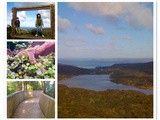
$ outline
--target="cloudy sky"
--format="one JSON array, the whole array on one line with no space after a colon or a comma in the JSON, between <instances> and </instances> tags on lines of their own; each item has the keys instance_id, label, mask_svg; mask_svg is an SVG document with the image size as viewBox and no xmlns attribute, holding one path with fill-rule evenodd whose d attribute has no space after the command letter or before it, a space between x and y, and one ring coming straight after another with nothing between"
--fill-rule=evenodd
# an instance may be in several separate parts
<instances>
[{"instance_id":1,"label":"cloudy sky","mask_svg":"<svg viewBox=\"0 0 160 120\"><path fill-rule=\"evenodd\" d=\"M44 23L44 27L50 27L50 10L36 10L32 11L21 11L17 13L17 15L20 19L21 23L21 27L35 27L36 15L38 13L40 13L42 17ZM11 25L12 13L12 8L15 7L19 8L22 7L28 7L42 5L47 5L52 4L54 3L40 2L27 2L29 3L23 2L8 2L7 5L7 24Z\"/></svg>"},{"instance_id":2,"label":"cloudy sky","mask_svg":"<svg viewBox=\"0 0 160 120\"><path fill-rule=\"evenodd\" d=\"M58 32L59 58L66 58L70 59L74 58L78 59L79 58L100 58L98 59L105 58L153 58L153 3L74 3L58 3Z\"/></svg>"}]
</instances>

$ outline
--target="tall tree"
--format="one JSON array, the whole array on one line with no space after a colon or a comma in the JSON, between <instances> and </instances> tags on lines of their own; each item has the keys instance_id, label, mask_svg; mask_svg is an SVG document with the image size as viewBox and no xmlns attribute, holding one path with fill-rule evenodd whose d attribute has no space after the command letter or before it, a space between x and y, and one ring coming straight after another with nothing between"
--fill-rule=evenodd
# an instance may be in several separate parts
<instances>
[{"instance_id":1,"label":"tall tree","mask_svg":"<svg viewBox=\"0 0 160 120\"><path fill-rule=\"evenodd\" d=\"M24 81L22 81L22 91L26 90L25 89L24 85Z\"/></svg>"},{"instance_id":2,"label":"tall tree","mask_svg":"<svg viewBox=\"0 0 160 120\"><path fill-rule=\"evenodd\" d=\"M42 83L43 93L46 93L46 85L45 81L40 82Z\"/></svg>"},{"instance_id":3,"label":"tall tree","mask_svg":"<svg viewBox=\"0 0 160 120\"><path fill-rule=\"evenodd\" d=\"M24 84L24 90L27 91L27 81L25 81Z\"/></svg>"}]
</instances>

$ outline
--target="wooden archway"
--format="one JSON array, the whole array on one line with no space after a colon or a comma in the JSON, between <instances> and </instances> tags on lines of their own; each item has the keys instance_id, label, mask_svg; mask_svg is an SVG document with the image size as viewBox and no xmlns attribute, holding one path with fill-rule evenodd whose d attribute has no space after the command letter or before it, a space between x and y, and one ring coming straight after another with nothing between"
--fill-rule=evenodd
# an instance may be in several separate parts
<instances>
[{"instance_id":1,"label":"wooden archway","mask_svg":"<svg viewBox=\"0 0 160 120\"><path fill-rule=\"evenodd\" d=\"M11 22L12 26L12 30L11 35L14 36L15 34L15 29L14 22L16 19L18 10L19 11L24 11L39 10L48 10L49 8L50 12L50 20L51 26L50 24L51 28L51 39L54 39L55 37L55 5L53 4L49 4L51 5L39 6L30 7L16 8L17 7L12 8L12 18Z\"/></svg>"}]
</instances>

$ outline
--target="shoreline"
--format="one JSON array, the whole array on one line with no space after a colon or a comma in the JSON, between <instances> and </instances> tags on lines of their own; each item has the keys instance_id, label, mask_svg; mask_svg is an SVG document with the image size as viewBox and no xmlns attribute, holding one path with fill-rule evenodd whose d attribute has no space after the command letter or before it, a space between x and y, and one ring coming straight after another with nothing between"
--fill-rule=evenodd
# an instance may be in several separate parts
<instances>
[{"instance_id":1,"label":"shoreline","mask_svg":"<svg viewBox=\"0 0 160 120\"><path fill-rule=\"evenodd\" d=\"M62 76L60 81L59 79L58 77L58 85L63 85L69 88L75 88L80 89L91 90L89 89L85 88L87 89L83 88L72 87L68 87L68 86L63 84L59 84L59 82L62 81L66 80L73 77L80 76L82 75L72 75L66 76L68 75L63 75L63 78L66 77L65 79L62 79ZM140 87L132 85L130 85L119 83L114 82L110 80L108 81L110 81L117 84L120 84L128 86L133 87L144 90L152 90L153 92L153 86L152 88L148 87L150 88L146 87ZM112 89L109 89L105 90L101 90L103 91L112 90L125 91L136 91L142 93L146 95L148 95L148 94L145 93L137 90L126 90ZM102 91L90 90L93 91L100 92ZM154 95L152 94L154 93L150 94L149 95ZM88 75L87 73L86 75ZM98 73L98 75L99 75L99 74ZM104 75L105 75L105 74L104 73ZM108 73L108 75L109 75L109 74Z\"/></svg>"}]
</instances>

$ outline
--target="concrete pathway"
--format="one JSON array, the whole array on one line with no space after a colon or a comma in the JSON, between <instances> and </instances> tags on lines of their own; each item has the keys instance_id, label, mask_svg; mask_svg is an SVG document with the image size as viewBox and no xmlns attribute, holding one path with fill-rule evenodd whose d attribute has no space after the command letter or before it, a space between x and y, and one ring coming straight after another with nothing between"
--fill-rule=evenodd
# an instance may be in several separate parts
<instances>
[{"instance_id":1,"label":"concrete pathway","mask_svg":"<svg viewBox=\"0 0 160 120\"><path fill-rule=\"evenodd\" d=\"M13 118L45 118L44 114L43 114L39 105L39 98L31 98L33 99L29 99L22 102L18 107L15 112L13 116Z\"/></svg>"}]
</instances>

